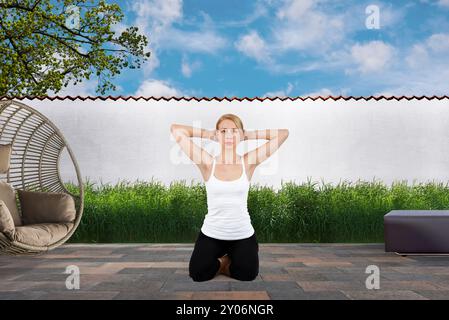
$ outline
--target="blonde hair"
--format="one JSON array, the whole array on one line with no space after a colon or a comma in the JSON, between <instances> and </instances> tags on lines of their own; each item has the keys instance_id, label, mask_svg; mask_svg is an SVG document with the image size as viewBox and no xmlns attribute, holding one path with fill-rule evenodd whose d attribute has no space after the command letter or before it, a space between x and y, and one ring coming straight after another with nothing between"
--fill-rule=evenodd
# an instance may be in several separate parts
<instances>
[{"instance_id":1,"label":"blonde hair","mask_svg":"<svg viewBox=\"0 0 449 320\"><path fill-rule=\"evenodd\" d=\"M228 113L221 116L218 120L216 124L216 128L218 131L219 127L219 124L224 120L230 120L234 122L238 129L244 130L242 121L241 120L237 115Z\"/></svg>"}]
</instances>

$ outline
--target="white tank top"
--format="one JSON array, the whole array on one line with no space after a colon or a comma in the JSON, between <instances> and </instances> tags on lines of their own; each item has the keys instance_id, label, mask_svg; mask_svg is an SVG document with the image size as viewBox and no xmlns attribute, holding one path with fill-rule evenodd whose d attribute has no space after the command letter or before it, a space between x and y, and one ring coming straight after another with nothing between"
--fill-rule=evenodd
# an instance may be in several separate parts
<instances>
[{"instance_id":1,"label":"white tank top","mask_svg":"<svg viewBox=\"0 0 449 320\"><path fill-rule=\"evenodd\" d=\"M247 238L253 235L255 231L252 225L249 213L247 209L247 200L250 183L247 177L243 157L241 157L242 165L242 175L237 180L225 181L215 178L215 164L216 160L214 156L212 173L209 179L205 182L207 197L207 202L208 212L205 216L201 230L204 234L215 239L228 240L237 240Z\"/></svg>"}]
</instances>

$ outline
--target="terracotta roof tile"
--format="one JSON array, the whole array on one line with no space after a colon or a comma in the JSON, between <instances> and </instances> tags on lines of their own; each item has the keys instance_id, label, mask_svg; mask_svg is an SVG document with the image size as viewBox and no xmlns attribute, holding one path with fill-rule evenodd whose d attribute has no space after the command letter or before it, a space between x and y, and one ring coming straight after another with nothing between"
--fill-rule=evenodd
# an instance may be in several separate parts
<instances>
[{"instance_id":1,"label":"terracotta roof tile","mask_svg":"<svg viewBox=\"0 0 449 320\"><path fill-rule=\"evenodd\" d=\"M322 101L331 100L366 100L364 101L373 100L395 100L399 101L404 99L409 100L417 99L418 100L435 100L433 99L441 100L449 98L447 95L439 96L382 96L313 96L277 97L184 97L186 96L178 97L174 96L168 97L140 96L58 96L32 96L27 95L23 96L0 96L0 100L14 99L21 100L27 99L32 100L36 99L41 100L49 99L50 100L71 100L73 101L78 99L83 101L88 100L104 100L102 101L111 100L122 100L126 101L131 100L154 100L158 101L162 100L169 101L171 100L182 101L180 100L189 101L193 100L198 101L231 101L235 100L240 101L263 101L268 100L273 101L278 99L282 101L288 100L292 101L299 100L304 101L309 99L314 101L317 100L324 100Z\"/></svg>"}]
</instances>

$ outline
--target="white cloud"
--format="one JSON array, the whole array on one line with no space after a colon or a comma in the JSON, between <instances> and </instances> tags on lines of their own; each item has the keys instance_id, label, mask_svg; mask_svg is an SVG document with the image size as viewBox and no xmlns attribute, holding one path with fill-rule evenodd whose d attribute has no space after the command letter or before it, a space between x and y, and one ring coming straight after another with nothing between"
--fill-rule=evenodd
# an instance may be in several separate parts
<instances>
[{"instance_id":1,"label":"white cloud","mask_svg":"<svg viewBox=\"0 0 449 320\"><path fill-rule=\"evenodd\" d=\"M291 74L321 70L343 70L351 67L356 60L362 72L371 71L387 65L395 53L392 46L371 44L381 56L372 58L365 52L363 46L355 46L352 53L350 48L353 43L348 37L352 34L365 29L364 19L366 18L365 9L366 5L359 4L352 6L346 10L341 10L341 6L324 0L284 0L279 3L271 0L261 0L256 3L265 8L261 11L269 18L267 28L259 30L252 30L241 36L234 44L237 50L252 58L268 71L283 74ZM381 4L381 27L394 26L401 21L407 10L406 8L394 8L390 5ZM267 12L274 12L273 16L268 16ZM297 54L296 62L294 54Z\"/></svg>"},{"instance_id":2,"label":"white cloud","mask_svg":"<svg viewBox=\"0 0 449 320\"><path fill-rule=\"evenodd\" d=\"M429 56L429 55L425 46L426 45L419 44L415 44L412 48L410 53L406 56L405 60L409 67L414 68L415 68L419 67L428 62Z\"/></svg>"},{"instance_id":3,"label":"white cloud","mask_svg":"<svg viewBox=\"0 0 449 320\"><path fill-rule=\"evenodd\" d=\"M170 26L173 22L178 21L182 18L183 14L182 9L182 0L139 0L132 3L132 10L136 12L137 16L136 21L137 24L145 29L150 25L152 25L152 29L156 29L166 26Z\"/></svg>"},{"instance_id":4,"label":"white cloud","mask_svg":"<svg viewBox=\"0 0 449 320\"><path fill-rule=\"evenodd\" d=\"M183 15L182 8L182 0L168 0L164 1L160 0L137 0L132 3L130 9L135 12L136 18L133 25L137 27L140 33L145 34L149 40L149 43L145 49L145 51L151 51L151 56L147 62L143 66L144 76L146 77L159 67L160 63L158 56L160 48L160 44L163 38L161 36L172 24L181 20Z\"/></svg>"},{"instance_id":5,"label":"white cloud","mask_svg":"<svg viewBox=\"0 0 449 320\"><path fill-rule=\"evenodd\" d=\"M330 89L326 88L322 88L317 91L306 93L301 95L304 97L310 96L311 97L315 97L322 96L320 97L335 96L341 96L339 95L345 96L349 94L350 90L351 89L345 88L344 88L340 90L334 91Z\"/></svg>"},{"instance_id":6,"label":"white cloud","mask_svg":"<svg viewBox=\"0 0 449 320\"><path fill-rule=\"evenodd\" d=\"M346 88L344 88L340 90L334 91L328 88L321 88L319 90L302 94L300 95L303 97L315 97L319 96L323 97L332 96L346 95L349 93L350 89ZM275 91L265 93L262 97L285 97L290 96L290 94L293 90L295 87L299 87L297 83L293 84L289 82L287 86L287 88Z\"/></svg>"},{"instance_id":7,"label":"white cloud","mask_svg":"<svg viewBox=\"0 0 449 320\"><path fill-rule=\"evenodd\" d=\"M344 14L338 13L330 7L318 6L323 1L309 0L283 0L280 6L272 0L258 1L267 7L269 12L274 12L274 17L268 17L268 26L262 31L252 30L241 36L235 44L237 50L252 58L268 70L275 73L289 74L325 68L330 65L335 65L335 61L331 61L335 55L336 46L340 47L346 35ZM297 53L302 57L312 57L312 59L301 59L299 63L285 63L285 54ZM328 60L323 63L323 59Z\"/></svg>"},{"instance_id":8,"label":"white cloud","mask_svg":"<svg viewBox=\"0 0 449 320\"><path fill-rule=\"evenodd\" d=\"M276 50L284 51L289 50L311 50L315 52L324 52L334 44L340 41L344 38L344 21L343 16L335 13L328 14L315 8L318 1L308 0L286 0L284 4L276 13L277 20L274 25L272 34L275 42L273 45Z\"/></svg>"},{"instance_id":9,"label":"white cloud","mask_svg":"<svg viewBox=\"0 0 449 320\"><path fill-rule=\"evenodd\" d=\"M308 93L303 95L304 96L310 96L312 97L321 96L323 97L332 95L332 96L336 95L329 89L327 88L323 88L317 91Z\"/></svg>"},{"instance_id":10,"label":"white cloud","mask_svg":"<svg viewBox=\"0 0 449 320\"><path fill-rule=\"evenodd\" d=\"M52 96L56 95L61 96L94 96L99 95L95 91L97 84L97 80L92 79L86 80L85 78L82 82L78 82L75 86L73 79L66 87L62 87L60 91L56 93L54 90L48 90L47 95ZM121 90L121 86L117 86L117 90Z\"/></svg>"},{"instance_id":11,"label":"white cloud","mask_svg":"<svg viewBox=\"0 0 449 320\"><path fill-rule=\"evenodd\" d=\"M314 4L314 0L292 0L284 2L284 6L277 11L276 16L282 20L283 19L295 20L305 16L307 12L311 10Z\"/></svg>"},{"instance_id":12,"label":"white cloud","mask_svg":"<svg viewBox=\"0 0 449 320\"><path fill-rule=\"evenodd\" d=\"M447 80L449 77L449 68L440 69L433 67L430 69L417 69L412 72L405 73L393 73L389 75L390 79L386 79L386 82L390 83L390 88L382 90L373 95L398 96L405 95L410 96L417 95L415 96L426 95L430 96L435 95L447 95L448 91L447 86ZM391 79L392 76L396 78Z\"/></svg>"},{"instance_id":13,"label":"white cloud","mask_svg":"<svg viewBox=\"0 0 449 320\"><path fill-rule=\"evenodd\" d=\"M228 45L227 39L210 30L206 30L202 29L198 31L184 31L177 29L172 28L162 31L160 37L162 39L159 45L163 49L173 49L194 52L206 53L213 54L224 48Z\"/></svg>"},{"instance_id":14,"label":"white cloud","mask_svg":"<svg viewBox=\"0 0 449 320\"><path fill-rule=\"evenodd\" d=\"M350 37L358 32L366 30L365 23L366 16L365 9L367 4L356 4L342 10L341 5L325 0L284 0L280 2L266 0L259 2L264 4L269 12L273 12L273 17L267 17L268 27L261 30L253 31L240 38L238 49L258 62L270 72L285 74L290 74L320 70L344 70L350 68L356 59L360 60L360 71L370 70L377 68L391 59L396 51L390 46L378 47L381 57L371 59L363 52L363 48L355 47L355 60L350 49L354 42ZM382 28L397 26L403 19L409 9L407 5L400 8L393 7L393 5L380 3L381 24ZM254 50L259 47L263 49L271 60L267 64L261 49ZM248 40L249 44L243 41Z\"/></svg>"},{"instance_id":15,"label":"white cloud","mask_svg":"<svg viewBox=\"0 0 449 320\"><path fill-rule=\"evenodd\" d=\"M407 8L405 7L397 7L390 3L391 4L384 4L380 5L379 17L380 21L380 28L391 27L396 25L401 22L404 18L405 17Z\"/></svg>"},{"instance_id":16,"label":"white cloud","mask_svg":"<svg viewBox=\"0 0 449 320\"><path fill-rule=\"evenodd\" d=\"M224 47L227 43L225 38L217 34L213 27L213 23L208 15L202 12L203 20L203 24L199 26L199 30L191 31L186 31L179 29L174 26L175 23L183 23L182 0L138 0L133 3L132 10L137 14L135 24L149 36L150 41L156 49L170 48L212 53Z\"/></svg>"},{"instance_id":17,"label":"white cloud","mask_svg":"<svg viewBox=\"0 0 449 320\"><path fill-rule=\"evenodd\" d=\"M135 94L137 96L150 96L161 97L184 96L184 94L179 90L172 86L169 82L161 80L153 79L146 79L140 86L137 90Z\"/></svg>"},{"instance_id":18,"label":"white cloud","mask_svg":"<svg viewBox=\"0 0 449 320\"><path fill-rule=\"evenodd\" d=\"M439 0L438 2L438 6L439 4L440 6L449 8L449 0Z\"/></svg>"},{"instance_id":19,"label":"white cloud","mask_svg":"<svg viewBox=\"0 0 449 320\"><path fill-rule=\"evenodd\" d=\"M220 35L215 30L214 25L210 18L207 14L202 13L203 23L194 25L198 30L187 31L177 28L174 24L181 24L185 23L182 0L137 0L131 4L131 10L135 12L136 18L134 24L142 32L148 36L149 42L147 48L152 54L147 63L143 64L144 77L148 77L160 66L159 55L162 50L178 50L214 54L228 45L227 39Z\"/></svg>"},{"instance_id":20,"label":"white cloud","mask_svg":"<svg viewBox=\"0 0 449 320\"><path fill-rule=\"evenodd\" d=\"M448 91L447 79L449 78L449 65L447 58L449 51L449 47L446 42L449 38L448 34L437 33L432 35L422 42L414 44L412 48L405 55L405 64L396 69L385 74L382 81L390 87L377 93L387 95L445 95Z\"/></svg>"},{"instance_id":21,"label":"white cloud","mask_svg":"<svg viewBox=\"0 0 449 320\"><path fill-rule=\"evenodd\" d=\"M278 90L279 91L268 92L263 95L263 97L284 97L289 96L289 95L292 91L294 87L294 85L289 82L286 89Z\"/></svg>"},{"instance_id":22,"label":"white cloud","mask_svg":"<svg viewBox=\"0 0 449 320\"><path fill-rule=\"evenodd\" d=\"M408 54L405 59L408 65L413 68L421 68L424 66L431 64L437 65L438 64L442 64L442 67L448 67L446 58L449 53L449 34L437 33L439 34L434 34L429 37L422 43L418 43L414 45Z\"/></svg>"},{"instance_id":23,"label":"white cloud","mask_svg":"<svg viewBox=\"0 0 449 320\"><path fill-rule=\"evenodd\" d=\"M140 86L136 92L135 95L158 96L187 96L186 92L182 92L166 81L154 79L151 75L160 65L159 54L164 50L169 49L214 54L227 45L227 40L216 32L212 21L209 16L203 13L202 16L204 20L202 24L196 24L197 30L185 31L177 28L175 24L184 24L183 4L182 0L136 0L131 5L131 10L135 12L136 18L133 24L139 28L139 32L148 35L149 43L145 51L151 51L151 56L147 63L143 64L142 68L146 79ZM193 71L200 66L199 62L195 62L191 64L184 60L181 66L181 71L185 77L190 77Z\"/></svg>"},{"instance_id":24,"label":"white cloud","mask_svg":"<svg viewBox=\"0 0 449 320\"><path fill-rule=\"evenodd\" d=\"M186 56L183 56L182 60L181 69L182 74L186 77L191 77L192 73L196 70L201 66L201 63L198 61L189 62Z\"/></svg>"},{"instance_id":25,"label":"white cloud","mask_svg":"<svg viewBox=\"0 0 449 320\"><path fill-rule=\"evenodd\" d=\"M365 44L355 44L351 49L351 53L353 60L358 66L358 70L363 73L374 72L379 72L386 68L392 59L394 54L394 48L390 45L383 42L383 41L376 40Z\"/></svg>"},{"instance_id":26,"label":"white cloud","mask_svg":"<svg viewBox=\"0 0 449 320\"><path fill-rule=\"evenodd\" d=\"M427 46L436 52L448 52L449 54L449 34L445 34L439 33L438 34L434 34L429 37L426 42Z\"/></svg>"},{"instance_id":27,"label":"white cloud","mask_svg":"<svg viewBox=\"0 0 449 320\"><path fill-rule=\"evenodd\" d=\"M263 17L267 16L269 11L265 5L262 1L256 1L255 4L254 8L251 13L247 16L240 20L229 20L219 23L221 26L228 27L245 27L249 25L260 18Z\"/></svg>"},{"instance_id":28,"label":"white cloud","mask_svg":"<svg viewBox=\"0 0 449 320\"><path fill-rule=\"evenodd\" d=\"M252 30L247 34L240 37L239 40L235 43L235 47L241 52L250 57L255 59L256 61L266 63L271 61L270 53L266 43L259 35L256 31Z\"/></svg>"}]
</instances>

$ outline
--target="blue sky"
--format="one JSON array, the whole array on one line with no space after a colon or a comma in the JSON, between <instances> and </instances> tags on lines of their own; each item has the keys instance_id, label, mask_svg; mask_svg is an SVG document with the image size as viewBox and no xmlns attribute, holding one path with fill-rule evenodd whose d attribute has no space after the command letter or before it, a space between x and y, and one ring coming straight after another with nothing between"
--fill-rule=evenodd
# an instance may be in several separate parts
<instances>
[{"instance_id":1,"label":"blue sky","mask_svg":"<svg viewBox=\"0 0 449 320\"><path fill-rule=\"evenodd\" d=\"M150 39L148 50L152 51L152 58L140 69L125 71L113 81L120 89L107 93L113 95L237 97L343 95L361 96L378 95L449 95L449 0L379 1L258 0L254 1L230 0L138 0L134 1L116 1L121 7L126 18L114 28L118 32L127 26L135 26ZM91 80L57 93L98 95L95 91L96 82ZM365 9L372 4L379 9L379 29L367 29L366 22L371 16Z\"/></svg>"}]
</instances>

